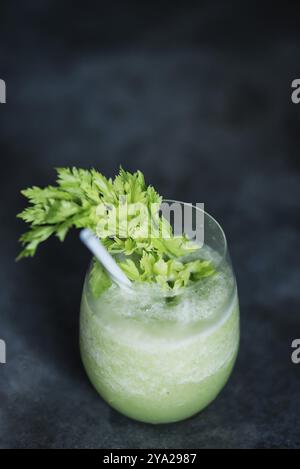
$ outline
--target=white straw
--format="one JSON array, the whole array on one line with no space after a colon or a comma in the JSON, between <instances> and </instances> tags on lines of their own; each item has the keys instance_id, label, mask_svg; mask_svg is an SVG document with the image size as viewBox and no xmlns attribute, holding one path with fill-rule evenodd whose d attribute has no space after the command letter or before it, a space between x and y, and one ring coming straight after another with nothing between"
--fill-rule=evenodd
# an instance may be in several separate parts
<instances>
[{"instance_id":1,"label":"white straw","mask_svg":"<svg viewBox=\"0 0 300 469\"><path fill-rule=\"evenodd\" d=\"M116 262L98 238L88 229L83 229L80 233L80 239L99 261L103 266L111 278L113 282L117 283L119 287L128 289L132 286L131 282L125 274L117 264Z\"/></svg>"}]
</instances>

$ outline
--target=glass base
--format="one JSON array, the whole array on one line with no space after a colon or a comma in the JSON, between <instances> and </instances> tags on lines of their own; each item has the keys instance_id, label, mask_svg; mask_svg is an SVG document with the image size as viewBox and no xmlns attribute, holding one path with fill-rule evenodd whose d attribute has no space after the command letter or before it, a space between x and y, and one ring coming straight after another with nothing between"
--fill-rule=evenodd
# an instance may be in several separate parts
<instances>
[{"instance_id":1,"label":"glass base","mask_svg":"<svg viewBox=\"0 0 300 469\"><path fill-rule=\"evenodd\" d=\"M101 372L95 361L83 351L83 347L81 345L81 355L83 364L89 378L95 389L106 402L113 408L126 416L138 421L154 424L159 424L177 422L188 418L200 412L214 400L225 385L232 371L236 359L237 353L234 356L225 366L212 375L197 383L178 384L172 388L169 388L165 395L153 396L150 392L148 397L133 393L132 394L124 393L121 388L119 392L113 391L105 386L101 378Z\"/></svg>"}]
</instances>

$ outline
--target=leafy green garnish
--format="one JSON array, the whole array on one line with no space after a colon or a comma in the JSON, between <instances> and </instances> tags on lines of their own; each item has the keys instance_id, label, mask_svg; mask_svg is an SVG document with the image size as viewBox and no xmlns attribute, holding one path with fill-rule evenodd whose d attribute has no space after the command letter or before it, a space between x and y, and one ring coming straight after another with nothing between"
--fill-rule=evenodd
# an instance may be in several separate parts
<instances>
[{"instance_id":1,"label":"leafy green garnish","mask_svg":"<svg viewBox=\"0 0 300 469\"><path fill-rule=\"evenodd\" d=\"M201 278L208 277L214 273L214 269L210 261L198 260L187 262L185 263L177 259L165 259L165 255L161 255L161 253L148 253L144 252L140 260L138 265L129 259L122 263L119 264L130 279L135 280L156 282L160 284L163 289L169 289L178 290L187 285L191 281L195 281Z\"/></svg>"},{"instance_id":2,"label":"leafy green garnish","mask_svg":"<svg viewBox=\"0 0 300 469\"><path fill-rule=\"evenodd\" d=\"M175 292L192 282L215 273L210 261L196 260L184 262L181 258L200 248L184 236L175 236L168 221L158 214L162 199L152 186L146 186L142 172L128 173L121 168L114 180L107 178L97 171L72 168L58 168L57 185L43 188L34 187L21 192L28 199L30 206L17 216L30 225L30 230L19 238L24 248L17 259L34 256L39 245L53 234L62 242L71 228L89 228L99 237L110 252L115 255L117 261L130 280L140 282L157 282L163 289ZM110 286L110 280L100 264L94 261L90 277L92 293L98 297L103 290Z\"/></svg>"},{"instance_id":3,"label":"leafy green garnish","mask_svg":"<svg viewBox=\"0 0 300 469\"><path fill-rule=\"evenodd\" d=\"M111 281L109 277L100 263L95 259L93 259L93 264L91 270L89 279L91 292L92 292L93 296L97 298L98 297L102 294L102 292L109 288L111 285Z\"/></svg>"}]
</instances>

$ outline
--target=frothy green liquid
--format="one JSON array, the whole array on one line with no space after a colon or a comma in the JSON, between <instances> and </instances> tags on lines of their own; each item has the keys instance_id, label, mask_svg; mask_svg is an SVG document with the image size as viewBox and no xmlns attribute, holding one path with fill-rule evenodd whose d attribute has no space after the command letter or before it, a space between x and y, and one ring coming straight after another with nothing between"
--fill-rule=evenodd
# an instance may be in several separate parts
<instances>
[{"instance_id":1,"label":"frothy green liquid","mask_svg":"<svg viewBox=\"0 0 300 469\"><path fill-rule=\"evenodd\" d=\"M157 423L175 422L190 417L204 408L215 398L225 384L232 370L237 353L239 340L239 310L235 283L229 267L226 266L212 278L198 282L194 287L188 288L176 301L166 301L156 287L148 285L136 285L132 293L123 292L117 286L112 286L96 302L91 295L86 281L82 299L80 330L80 346L83 363L90 379L97 391L111 406L127 416L144 422Z\"/></svg>"}]
</instances>

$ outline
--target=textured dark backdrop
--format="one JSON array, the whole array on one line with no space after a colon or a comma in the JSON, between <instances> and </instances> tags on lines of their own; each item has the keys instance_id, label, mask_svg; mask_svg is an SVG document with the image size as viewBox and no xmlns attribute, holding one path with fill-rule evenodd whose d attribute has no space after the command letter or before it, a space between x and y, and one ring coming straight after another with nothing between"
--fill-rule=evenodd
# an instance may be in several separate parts
<instances>
[{"instance_id":1,"label":"textured dark backdrop","mask_svg":"<svg viewBox=\"0 0 300 469\"><path fill-rule=\"evenodd\" d=\"M176 2L141 2L17 1L1 1L0 30L0 77L7 81L7 104L0 106L1 210L0 337L8 343L8 364L0 366L0 447L104 447L108 448L283 447L299 447L300 422L299 413L300 367L291 363L291 340L300 336L299 245L300 210L299 135L300 107L291 103L291 80L300 78L299 57L299 9L291 1L284 9L273 2L236 1ZM55 239L40 249L37 258L16 264L17 239L25 227L13 217L25 206L19 192L24 186L49 184L54 180L53 167L67 165L94 166L107 175L114 175L120 163L129 170L141 169L149 182L167 197L194 202L204 201L207 209L222 223L227 234L240 292L242 331L240 354L232 378L218 399L200 415L179 424L154 427L131 421L110 409L92 389L81 366L78 350L78 313L83 276L89 256L73 233L62 246Z\"/></svg>"}]
</instances>

